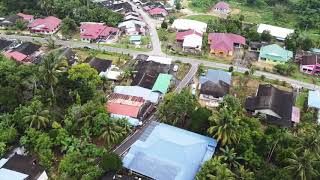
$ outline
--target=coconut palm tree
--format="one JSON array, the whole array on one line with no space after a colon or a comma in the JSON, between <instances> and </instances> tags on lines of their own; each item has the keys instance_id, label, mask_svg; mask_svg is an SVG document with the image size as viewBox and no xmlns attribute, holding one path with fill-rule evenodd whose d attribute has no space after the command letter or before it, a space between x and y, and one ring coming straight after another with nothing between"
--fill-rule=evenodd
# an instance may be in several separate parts
<instances>
[{"instance_id":1,"label":"coconut palm tree","mask_svg":"<svg viewBox=\"0 0 320 180\"><path fill-rule=\"evenodd\" d=\"M299 136L298 140L299 142L299 146L297 150L300 151L305 150L303 149L308 149L310 152L316 154L319 158L320 154L320 133L318 129L312 129L309 131L302 134L304 135Z\"/></svg>"},{"instance_id":2,"label":"coconut palm tree","mask_svg":"<svg viewBox=\"0 0 320 180\"><path fill-rule=\"evenodd\" d=\"M229 168L234 169L238 168L239 166L240 168L240 163L237 161L243 160L243 158L239 156L237 156L237 154L234 149L235 148L231 148L231 149L227 146L224 148L220 148L220 149L222 153L221 158L222 162L226 163L227 165L228 163Z\"/></svg>"},{"instance_id":3,"label":"coconut palm tree","mask_svg":"<svg viewBox=\"0 0 320 180\"><path fill-rule=\"evenodd\" d=\"M279 142L281 142L287 139L290 135L290 134L287 129L279 129L276 131L277 132L273 134L275 138L275 139L274 143L269 153L268 160L267 159L268 163L271 159L275 149L276 149L279 144Z\"/></svg>"},{"instance_id":4,"label":"coconut palm tree","mask_svg":"<svg viewBox=\"0 0 320 180\"><path fill-rule=\"evenodd\" d=\"M60 72L64 72L66 68L61 64L59 59L52 53L50 53L44 60L40 67L39 66L39 71L42 79L44 83L48 85L50 88L52 96L55 97L54 88L54 84L55 86L58 82L58 73Z\"/></svg>"},{"instance_id":5,"label":"coconut palm tree","mask_svg":"<svg viewBox=\"0 0 320 180\"><path fill-rule=\"evenodd\" d=\"M318 170L314 168L315 164L319 163L319 160L311 153L307 150L306 150L301 154L303 155L298 155L294 153L292 153L292 157L291 158L287 158L286 161L288 162L288 166L285 167L285 169L289 170L293 173L295 177L297 177L301 180L308 180L313 178L314 177L319 175L319 174Z\"/></svg>"},{"instance_id":6,"label":"coconut palm tree","mask_svg":"<svg viewBox=\"0 0 320 180\"><path fill-rule=\"evenodd\" d=\"M49 122L49 112L47 109L43 109L42 104L40 101L34 101L29 107L30 109L29 114L24 117L23 120L26 122L28 122L30 127L35 127L33 128L40 129L41 127L46 128Z\"/></svg>"},{"instance_id":7,"label":"coconut palm tree","mask_svg":"<svg viewBox=\"0 0 320 180\"><path fill-rule=\"evenodd\" d=\"M208 129L208 133L214 136L220 142L222 146L233 143L238 141L238 137L237 137L239 130L239 121L238 117L235 116L234 113L229 110L225 108L221 109L220 109L218 113L216 113L212 116L209 119L212 124L210 128Z\"/></svg>"},{"instance_id":8,"label":"coconut palm tree","mask_svg":"<svg viewBox=\"0 0 320 180\"><path fill-rule=\"evenodd\" d=\"M102 133L103 132L100 136L100 138L104 140L106 144L107 147L111 147L109 146L115 143L120 139L122 134L121 133L121 129L115 122L111 120L107 120L107 121L104 127L102 127L103 129Z\"/></svg>"}]
</instances>

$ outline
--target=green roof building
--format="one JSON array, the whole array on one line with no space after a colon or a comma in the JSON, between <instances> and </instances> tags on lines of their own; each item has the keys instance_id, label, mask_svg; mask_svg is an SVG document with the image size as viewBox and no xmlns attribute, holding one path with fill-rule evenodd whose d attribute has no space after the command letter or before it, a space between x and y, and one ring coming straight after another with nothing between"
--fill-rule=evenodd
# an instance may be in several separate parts
<instances>
[{"instance_id":1,"label":"green roof building","mask_svg":"<svg viewBox=\"0 0 320 180\"><path fill-rule=\"evenodd\" d=\"M292 57L293 59L293 52L291 51L286 50L278 45L277 44L273 44L271 45L263 46L260 50L259 61L265 61L271 63L284 63L288 62Z\"/></svg>"},{"instance_id":2,"label":"green roof building","mask_svg":"<svg viewBox=\"0 0 320 180\"><path fill-rule=\"evenodd\" d=\"M160 73L152 89L152 91L157 91L163 93L161 94L165 94L167 92L170 85L170 80L171 82L172 75L168 74L164 74Z\"/></svg>"}]
</instances>

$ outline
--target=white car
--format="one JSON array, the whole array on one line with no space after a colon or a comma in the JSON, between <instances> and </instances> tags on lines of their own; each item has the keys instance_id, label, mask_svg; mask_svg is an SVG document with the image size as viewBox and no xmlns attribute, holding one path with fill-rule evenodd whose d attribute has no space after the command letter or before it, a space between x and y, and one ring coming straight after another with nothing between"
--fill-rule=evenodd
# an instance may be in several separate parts
<instances>
[{"instance_id":1,"label":"white car","mask_svg":"<svg viewBox=\"0 0 320 180\"><path fill-rule=\"evenodd\" d=\"M196 84L194 84L196 83L192 84L192 89L191 92L192 90L192 95L196 95Z\"/></svg>"},{"instance_id":2,"label":"white car","mask_svg":"<svg viewBox=\"0 0 320 180\"><path fill-rule=\"evenodd\" d=\"M177 72L179 67L178 65L174 65L173 70L175 72Z\"/></svg>"}]
</instances>

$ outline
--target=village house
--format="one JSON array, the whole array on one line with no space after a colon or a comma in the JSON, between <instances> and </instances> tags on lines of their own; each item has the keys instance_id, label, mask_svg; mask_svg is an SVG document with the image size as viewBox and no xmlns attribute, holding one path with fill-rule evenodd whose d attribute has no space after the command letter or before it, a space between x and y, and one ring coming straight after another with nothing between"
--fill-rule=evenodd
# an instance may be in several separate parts
<instances>
[{"instance_id":1,"label":"village house","mask_svg":"<svg viewBox=\"0 0 320 180\"><path fill-rule=\"evenodd\" d=\"M106 1L99 2L98 5L105 8L117 13L124 14L131 12L133 12L133 9L130 3L126 2L119 0L121 1L115 0L117 1L111 0L104 0Z\"/></svg>"},{"instance_id":2,"label":"village house","mask_svg":"<svg viewBox=\"0 0 320 180\"><path fill-rule=\"evenodd\" d=\"M228 3L224 2L217 2L219 3L215 4L213 8L214 12L222 14L229 14L231 11L230 5Z\"/></svg>"},{"instance_id":3,"label":"village house","mask_svg":"<svg viewBox=\"0 0 320 180\"><path fill-rule=\"evenodd\" d=\"M62 48L59 58L65 59L67 62L69 66L72 66L77 64L79 59L77 55L71 48L67 47L63 49Z\"/></svg>"},{"instance_id":4,"label":"village house","mask_svg":"<svg viewBox=\"0 0 320 180\"><path fill-rule=\"evenodd\" d=\"M162 20L160 19L163 19L168 15L168 13L166 9L158 7L154 7L156 8L153 8L149 10L148 11L149 15L153 18Z\"/></svg>"},{"instance_id":5,"label":"village house","mask_svg":"<svg viewBox=\"0 0 320 180\"><path fill-rule=\"evenodd\" d=\"M20 13L16 14L15 14L5 17L4 19L0 20L0 27L2 28L6 28L12 26L14 26L17 22L17 21L21 20L26 22L29 23L33 21L34 20L32 15L31 15Z\"/></svg>"},{"instance_id":6,"label":"village house","mask_svg":"<svg viewBox=\"0 0 320 180\"><path fill-rule=\"evenodd\" d=\"M294 30L293 29L289 29L276 26L269 25L265 24L259 24L258 27L257 32L261 34L262 33L265 31L267 31L269 32L271 36L275 37L276 39L280 41L284 41L288 35L292 34L293 32L294 34Z\"/></svg>"},{"instance_id":7,"label":"village house","mask_svg":"<svg viewBox=\"0 0 320 180\"><path fill-rule=\"evenodd\" d=\"M146 23L140 20L134 19L136 18L133 18L126 20L120 23L119 22L118 28L127 35L145 35L146 33Z\"/></svg>"},{"instance_id":8,"label":"village house","mask_svg":"<svg viewBox=\"0 0 320 180\"><path fill-rule=\"evenodd\" d=\"M143 179L172 180L193 180L203 164L213 156L218 142L214 139L182 129L162 123L152 121L139 138L131 147L125 155L122 161L125 168L144 177Z\"/></svg>"},{"instance_id":9,"label":"village house","mask_svg":"<svg viewBox=\"0 0 320 180\"><path fill-rule=\"evenodd\" d=\"M160 94L159 92L155 92L149 89L138 86L115 86L115 87L113 92L115 93L132 96L141 97L146 101L149 101L155 104L156 104L159 102Z\"/></svg>"},{"instance_id":10,"label":"village house","mask_svg":"<svg viewBox=\"0 0 320 180\"><path fill-rule=\"evenodd\" d=\"M245 107L248 112L254 115L262 114L266 118L263 120L268 123L278 125L278 126L287 128L292 126L300 121L300 110L294 106L294 100L293 93L281 90L269 84L261 85L260 83L256 96L247 98L245 103Z\"/></svg>"},{"instance_id":11,"label":"village house","mask_svg":"<svg viewBox=\"0 0 320 180\"><path fill-rule=\"evenodd\" d=\"M220 70L217 70L209 69L206 75L205 76L201 76L199 82L199 86L200 94L199 99L205 102L205 105L209 107L217 107L221 101L222 101L224 96L228 94L231 84L231 73Z\"/></svg>"},{"instance_id":12,"label":"village house","mask_svg":"<svg viewBox=\"0 0 320 180\"><path fill-rule=\"evenodd\" d=\"M234 52L234 47L242 47L240 46L245 45L246 41L245 38L239 35L231 33L209 33L208 38L208 43L210 46L210 53L220 56L233 56Z\"/></svg>"},{"instance_id":13,"label":"village house","mask_svg":"<svg viewBox=\"0 0 320 180\"><path fill-rule=\"evenodd\" d=\"M127 95L115 93L113 93L107 97L108 101L106 105L106 110L110 113L112 117L123 118L127 118L129 123L133 126L137 126L141 124L141 120L143 120L152 109L153 107L152 103L146 101L141 97L139 97Z\"/></svg>"},{"instance_id":14,"label":"village house","mask_svg":"<svg viewBox=\"0 0 320 180\"><path fill-rule=\"evenodd\" d=\"M89 22L82 22L80 28L80 35L81 41L86 42L113 42L117 40L119 33L119 29L112 27L107 26L103 23Z\"/></svg>"},{"instance_id":15,"label":"village house","mask_svg":"<svg viewBox=\"0 0 320 180\"><path fill-rule=\"evenodd\" d=\"M45 170L42 166L39 165L39 163L35 157L16 154L15 153L12 157L4 158L3 157L0 161L0 179L5 180L46 180L49 178L48 177Z\"/></svg>"},{"instance_id":16,"label":"village house","mask_svg":"<svg viewBox=\"0 0 320 180\"><path fill-rule=\"evenodd\" d=\"M40 45L34 44L30 42L25 42L13 48L9 48L9 49L3 52L3 55L8 58L13 59L19 62L24 63L32 63L42 54L41 47Z\"/></svg>"},{"instance_id":17,"label":"village house","mask_svg":"<svg viewBox=\"0 0 320 180\"><path fill-rule=\"evenodd\" d=\"M185 31L192 30L198 32L202 34L206 32L207 28L207 24L202 22L193 20L185 19L175 19L171 27L172 28L179 32L181 31Z\"/></svg>"},{"instance_id":18,"label":"village house","mask_svg":"<svg viewBox=\"0 0 320 180\"><path fill-rule=\"evenodd\" d=\"M315 54L306 55L302 56L300 63L300 70L301 72L313 75L319 75L320 73L320 54L317 54L313 53Z\"/></svg>"},{"instance_id":19,"label":"village house","mask_svg":"<svg viewBox=\"0 0 320 180\"><path fill-rule=\"evenodd\" d=\"M2 51L6 51L9 47L10 49L10 46L14 44L14 42L10 40L2 39L0 39L0 49L1 53Z\"/></svg>"},{"instance_id":20,"label":"village house","mask_svg":"<svg viewBox=\"0 0 320 180\"><path fill-rule=\"evenodd\" d=\"M134 74L134 76L133 80L131 84L133 86L138 86L143 87L148 89L152 89L160 73L161 74L162 73L167 75L170 69L170 64L163 64L158 62L152 61L138 61L138 63L135 67L135 71L138 72Z\"/></svg>"},{"instance_id":21,"label":"village house","mask_svg":"<svg viewBox=\"0 0 320 180\"><path fill-rule=\"evenodd\" d=\"M28 28L31 33L44 34L53 34L58 31L58 30L60 26L62 21L56 17L50 16L49 17L36 19L29 24L28 27Z\"/></svg>"},{"instance_id":22,"label":"village house","mask_svg":"<svg viewBox=\"0 0 320 180\"><path fill-rule=\"evenodd\" d=\"M187 31L177 32L176 35L176 40L179 46L183 48L183 51L188 52L196 53L201 51L202 45L202 40L203 38L202 33L199 33L193 30L189 30Z\"/></svg>"},{"instance_id":23,"label":"village house","mask_svg":"<svg viewBox=\"0 0 320 180\"><path fill-rule=\"evenodd\" d=\"M282 64L287 62L293 58L293 52L291 51L286 50L278 45L277 44L273 44L271 45L263 46L260 50L259 59L257 60L264 62L272 63L273 64L282 63Z\"/></svg>"},{"instance_id":24,"label":"village house","mask_svg":"<svg viewBox=\"0 0 320 180\"><path fill-rule=\"evenodd\" d=\"M110 60L103 59L95 57L88 57L86 60L86 62L89 62L89 64L92 68L96 69L100 77L105 77L110 80L118 80L122 72L121 70L114 65L112 65L112 61Z\"/></svg>"}]
</instances>

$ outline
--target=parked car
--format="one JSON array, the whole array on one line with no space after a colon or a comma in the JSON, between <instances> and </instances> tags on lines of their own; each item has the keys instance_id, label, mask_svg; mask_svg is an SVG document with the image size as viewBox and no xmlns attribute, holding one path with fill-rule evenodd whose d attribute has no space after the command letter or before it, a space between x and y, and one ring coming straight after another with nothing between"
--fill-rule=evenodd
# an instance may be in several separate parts
<instances>
[{"instance_id":1,"label":"parked car","mask_svg":"<svg viewBox=\"0 0 320 180\"><path fill-rule=\"evenodd\" d=\"M173 71L176 72L177 72L179 67L177 64L175 66L174 64Z\"/></svg>"}]
</instances>

